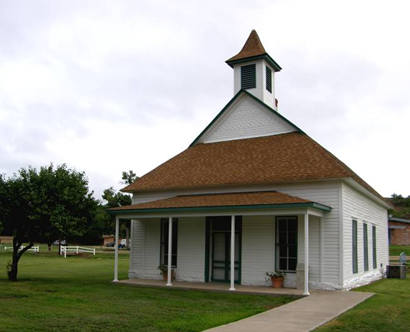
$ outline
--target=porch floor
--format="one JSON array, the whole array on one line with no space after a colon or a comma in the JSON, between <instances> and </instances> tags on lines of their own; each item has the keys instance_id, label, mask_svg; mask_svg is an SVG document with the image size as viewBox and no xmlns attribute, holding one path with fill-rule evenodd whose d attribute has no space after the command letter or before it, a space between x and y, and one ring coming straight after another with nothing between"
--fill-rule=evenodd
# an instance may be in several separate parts
<instances>
[{"instance_id":1,"label":"porch floor","mask_svg":"<svg viewBox=\"0 0 410 332\"><path fill-rule=\"evenodd\" d=\"M251 294L274 295L290 295L299 296L303 295L303 290L296 289L290 288L275 288L264 286L255 286L235 285L235 291L229 291L229 283L211 282L206 283L204 282L194 282L174 281L172 286L168 288L174 288L196 290L216 291L225 292L242 293ZM166 282L162 280L140 279L128 279L118 281L119 284L124 284L137 286L154 287L167 287Z\"/></svg>"}]
</instances>

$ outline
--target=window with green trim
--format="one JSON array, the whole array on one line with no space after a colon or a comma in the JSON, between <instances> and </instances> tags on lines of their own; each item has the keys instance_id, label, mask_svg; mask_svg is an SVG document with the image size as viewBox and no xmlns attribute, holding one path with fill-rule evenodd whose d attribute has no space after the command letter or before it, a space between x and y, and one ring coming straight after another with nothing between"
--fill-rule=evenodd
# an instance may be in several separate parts
<instances>
[{"instance_id":1,"label":"window with green trim","mask_svg":"<svg viewBox=\"0 0 410 332\"><path fill-rule=\"evenodd\" d=\"M169 240L168 242L169 236L169 220L165 218L162 218L161 221L160 247L160 265L168 265L168 246ZM178 232L178 219L173 219L172 226L172 248L171 263L173 267L177 267L177 254Z\"/></svg>"},{"instance_id":2,"label":"window with green trim","mask_svg":"<svg viewBox=\"0 0 410 332\"><path fill-rule=\"evenodd\" d=\"M367 224L365 223L363 223L363 257L364 271L368 271L369 270L368 253L368 233Z\"/></svg>"},{"instance_id":3,"label":"window with green trim","mask_svg":"<svg viewBox=\"0 0 410 332\"><path fill-rule=\"evenodd\" d=\"M270 92L271 94L272 92L272 73L271 69L267 66L266 67L266 90Z\"/></svg>"},{"instance_id":4,"label":"window with green trim","mask_svg":"<svg viewBox=\"0 0 410 332\"><path fill-rule=\"evenodd\" d=\"M358 260L357 241L357 220L352 220L352 267L353 273L358 273Z\"/></svg>"},{"instance_id":5,"label":"window with green trim","mask_svg":"<svg viewBox=\"0 0 410 332\"><path fill-rule=\"evenodd\" d=\"M373 225L372 228L372 244L373 262L373 269L376 269L377 267L377 258L376 241L376 226Z\"/></svg>"},{"instance_id":6,"label":"window with green trim","mask_svg":"<svg viewBox=\"0 0 410 332\"><path fill-rule=\"evenodd\" d=\"M256 66L255 64L251 64L249 65L241 66L241 88L244 89L249 89L256 88Z\"/></svg>"},{"instance_id":7,"label":"window with green trim","mask_svg":"<svg viewBox=\"0 0 410 332\"><path fill-rule=\"evenodd\" d=\"M293 272L296 270L297 260L297 240L298 224L298 220L296 216L287 217L276 217L276 269L277 270L288 272Z\"/></svg>"}]
</instances>

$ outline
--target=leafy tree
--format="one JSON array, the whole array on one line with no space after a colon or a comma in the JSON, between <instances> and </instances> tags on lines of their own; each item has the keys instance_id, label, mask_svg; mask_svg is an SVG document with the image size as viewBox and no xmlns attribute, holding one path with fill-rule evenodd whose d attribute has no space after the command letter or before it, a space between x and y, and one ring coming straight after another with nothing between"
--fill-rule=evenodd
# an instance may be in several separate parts
<instances>
[{"instance_id":1,"label":"leafy tree","mask_svg":"<svg viewBox=\"0 0 410 332\"><path fill-rule=\"evenodd\" d=\"M124 194L120 192L115 192L115 190L111 187L105 190L104 191L102 197L107 203L105 205L106 208L110 208L122 206L131 204L131 198L129 194Z\"/></svg>"},{"instance_id":2,"label":"leafy tree","mask_svg":"<svg viewBox=\"0 0 410 332\"><path fill-rule=\"evenodd\" d=\"M34 238L37 233L40 225L29 218L29 212L31 208L31 190L29 184L22 178L6 179L2 178L0 183L1 191L0 200L1 198L0 206L2 207L0 213L3 226L6 233L14 235L13 244L12 263L7 264L9 280L16 280L17 276L17 265L20 258L25 252L33 246ZM21 246L24 242L29 242L27 246L21 250L19 250Z\"/></svg>"},{"instance_id":3,"label":"leafy tree","mask_svg":"<svg viewBox=\"0 0 410 332\"><path fill-rule=\"evenodd\" d=\"M96 202L88 188L88 181L83 173L68 169L65 164L57 167L51 165L47 167L41 167L39 171L33 168L20 169L15 176L6 180L2 178L0 185L2 191L1 200L2 209L0 219L3 223L5 233L13 236L13 251L12 260L8 270L9 280L17 281L18 263L22 255L38 241L45 241L50 245L55 239L71 239L82 235L87 229L87 224L95 214ZM21 251L20 247L25 243L29 243Z\"/></svg>"},{"instance_id":4,"label":"leafy tree","mask_svg":"<svg viewBox=\"0 0 410 332\"><path fill-rule=\"evenodd\" d=\"M0 236L3 232L4 226L1 218L4 216L6 211L5 206L5 199L7 190L6 187L6 180L2 174L0 174Z\"/></svg>"},{"instance_id":5,"label":"leafy tree","mask_svg":"<svg viewBox=\"0 0 410 332\"><path fill-rule=\"evenodd\" d=\"M102 198L106 201L105 208L111 208L123 206L132 204L132 200L130 194L124 194L120 192L115 192L114 188L110 187L103 192ZM122 174L122 183L127 185L131 184L138 178L135 173L131 170L127 171L129 172L123 171ZM129 242L129 229L128 225L123 223L120 228L120 232L126 235L127 242L127 247ZM112 216L108 216L108 214L106 211L107 217L111 222L111 230L113 229L114 223L114 219Z\"/></svg>"},{"instance_id":6,"label":"leafy tree","mask_svg":"<svg viewBox=\"0 0 410 332\"><path fill-rule=\"evenodd\" d=\"M127 171L129 172L124 171L122 172L122 176L123 184L129 185L133 183L139 177L131 170Z\"/></svg>"},{"instance_id":7,"label":"leafy tree","mask_svg":"<svg viewBox=\"0 0 410 332\"><path fill-rule=\"evenodd\" d=\"M395 207L394 210L390 211L391 214L396 217L401 218L405 218L409 219L410 217L410 196L404 197L401 195L396 194L392 194L390 200Z\"/></svg>"}]
</instances>

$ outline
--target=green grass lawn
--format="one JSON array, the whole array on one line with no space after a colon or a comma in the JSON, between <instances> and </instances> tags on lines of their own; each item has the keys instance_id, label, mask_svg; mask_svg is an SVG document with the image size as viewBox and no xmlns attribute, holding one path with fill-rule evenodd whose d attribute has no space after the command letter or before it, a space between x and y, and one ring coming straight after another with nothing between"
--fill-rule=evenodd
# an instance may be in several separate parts
<instances>
[{"instance_id":1,"label":"green grass lawn","mask_svg":"<svg viewBox=\"0 0 410 332\"><path fill-rule=\"evenodd\" d=\"M23 256L19 266L19 282L11 283L6 280L6 264L10 257L10 253L0 253L0 331L101 331L199 331L243 318L291 301L296 298L285 296L279 297L248 295L172 289L136 287L111 283L113 267L113 255L105 254L88 257L70 257L65 259L46 252L38 255L27 253ZM119 255L120 278L127 278L128 255Z\"/></svg>"},{"instance_id":2,"label":"green grass lawn","mask_svg":"<svg viewBox=\"0 0 410 332\"><path fill-rule=\"evenodd\" d=\"M400 255L401 252L405 252L406 255L409 259L410 261L410 246L402 246L392 245L389 247L390 255L391 256L396 256Z\"/></svg>"},{"instance_id":3,"label":"green grass lawn","mask_svg":"<svg viewBox=\"0 0 410 332\"><path fill-rule=\"evenodd\" d=\"M385 279L357 289L354 291L363 291L376 293L374 296L322 327L316 330L317 332L338 331L376 331L381 332L386 331L392 331L396 332L403 331L410 331L410 275L408 272L406 280L394 279Z\"/></svg>"}]
</instances>

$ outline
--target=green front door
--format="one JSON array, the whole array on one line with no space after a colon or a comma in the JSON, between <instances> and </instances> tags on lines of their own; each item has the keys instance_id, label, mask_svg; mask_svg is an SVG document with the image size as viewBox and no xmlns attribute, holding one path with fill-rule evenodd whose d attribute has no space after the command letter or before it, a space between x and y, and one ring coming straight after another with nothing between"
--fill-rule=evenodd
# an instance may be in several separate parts
<instances>
[{"instance_id":1,"label":"green front door","mask_svg":"<svg viewBox=\"0 0 410 332\"><path fill-rule=\"evenodd\" d=\"M210 229L208 242L210 242L208 247L211 252L208 257L211 257L210 266L211 264L210 272L211 276L210 277L211 281L230 282L230 264L231 232L231 217L227 217L209 217L207 220ZM235 266L235 282L240 282L240 270L241 266L240 262L241 252L241 218L237 216L235 227L235 258L234 262Z\"/></svg>"}]
</instances>

